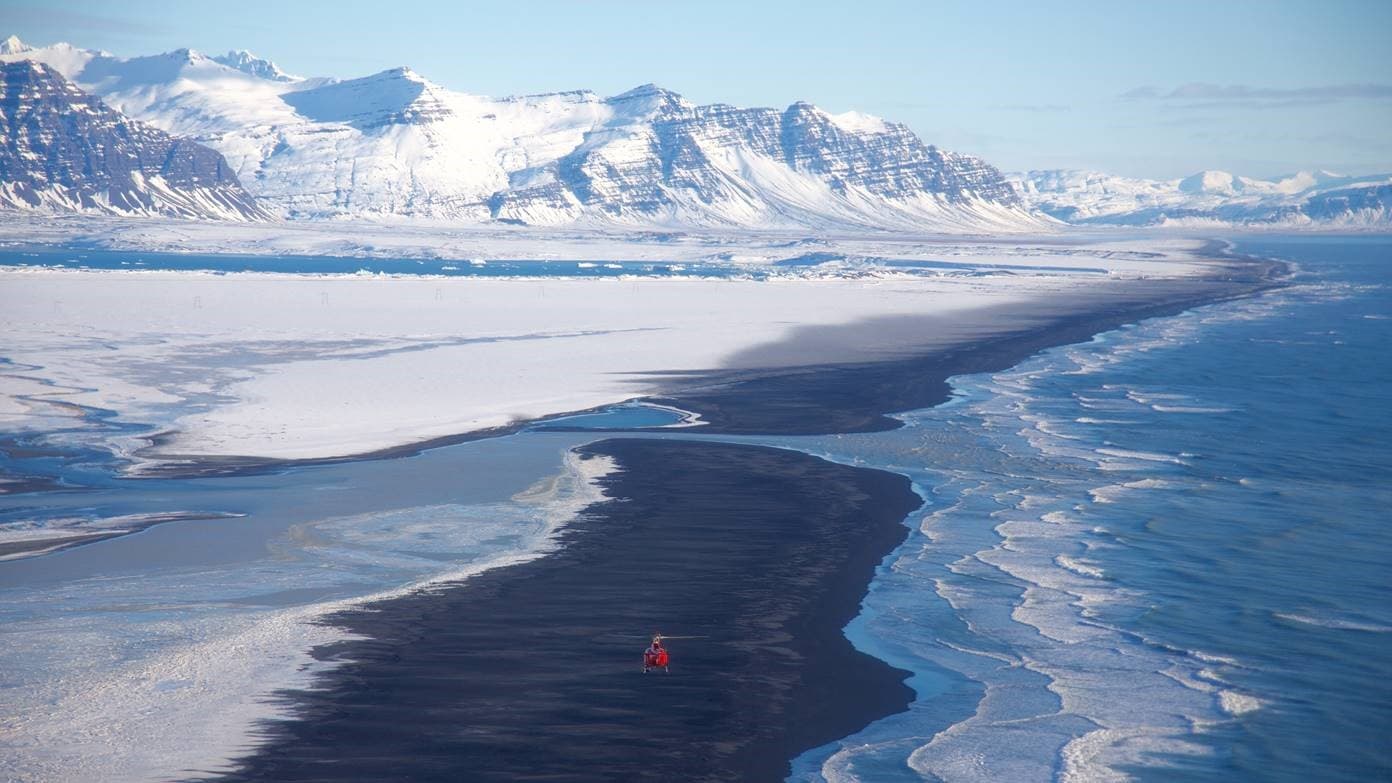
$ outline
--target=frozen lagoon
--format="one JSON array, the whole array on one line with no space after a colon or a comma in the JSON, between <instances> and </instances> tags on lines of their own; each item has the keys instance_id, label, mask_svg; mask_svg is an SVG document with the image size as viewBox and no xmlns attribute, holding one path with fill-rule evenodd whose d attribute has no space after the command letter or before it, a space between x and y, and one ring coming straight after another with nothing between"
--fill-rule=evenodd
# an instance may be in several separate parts
<instances>
[{"instance_id":1,"label":"frozen lagoon","mask_svg":"<svg viewBox=\"0 0 1392 783\"><path fill-rule=\"evenodd\" d=\"M586 434L533 432L513 437L472 441L402 459L324 465L282 472L212 478L116 480L107 487L0 499L1 519L95 518L137 509L223 511L239 518L167 523L132 534L43 556L6 562L0 569L0 665L4 675L4 774L21 780L156 779L206 765L248 743L252 720L275 711L263 701L272 689L304 684L316 665L308 655L310 647L342 637L341 631L313 624L316 618L346 603L525 560L551 548L554 530L600 496L589 484L600 464L576 462L568 453Z\"/></svg>"}]
</instances>

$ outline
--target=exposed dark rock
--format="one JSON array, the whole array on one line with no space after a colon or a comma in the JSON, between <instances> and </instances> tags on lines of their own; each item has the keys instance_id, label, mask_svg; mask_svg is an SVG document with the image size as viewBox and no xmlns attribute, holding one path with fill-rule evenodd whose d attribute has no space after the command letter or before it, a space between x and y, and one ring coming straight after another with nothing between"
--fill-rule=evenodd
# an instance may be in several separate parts
<instances>
[{"instance_id":1,"label":"exposed dark rock","mask_svg":"<svg viewBox=\"0 0 1392 783\"><path fill-rule=\"evenodd\" d=\"M48 66L28 60L0 65L0 140L0 206L164 216L254 219L265 217L220 154L195 142L176 138L149 125L128 119L96 98L81 91Z\"/></svg>"}]
</instances>

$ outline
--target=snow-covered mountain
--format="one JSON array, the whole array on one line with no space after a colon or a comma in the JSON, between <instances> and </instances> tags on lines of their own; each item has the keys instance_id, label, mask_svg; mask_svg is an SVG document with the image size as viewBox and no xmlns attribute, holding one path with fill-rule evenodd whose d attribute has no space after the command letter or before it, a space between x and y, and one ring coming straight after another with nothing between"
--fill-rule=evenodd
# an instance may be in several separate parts
<instances>
[{"instance_id":1,"label":"snow-covered mountain","mask_svg":"<svg viewBox=\"0 0 1392 783\"><path fill-rule=\"evenodd\" d=\"M0 46L0 60L29 59L44 62L127 115L179 136L190 137L220 152L263 208L292 219L401 215L457 221L507 221L540 224L881 228L933 231L1002 231L1046 228L1054 222L1029 210L998 170L980 160L925 144L903 125L855 113L834 115L802 102L783 110L694 105L676 94L649 84L609 98L583 91L495 99L446 90L405 67L346 81L296 78L245 51L212 58L188 49L148 57L124 58L62 44L32 49L13 39Z\"/></svg>"},{"instance_id":2,"label":"snow-covered mountain","mask_svg":"<svg viewBox=\"0 0 1392 783\"><path fill-rule=\"evenodd\" d=\"M1384 228L1392 226L1392 175L1349 177L1325 171L1302 172L1271 181L1238 176L1222 171L1204 171L1185 178L1170 180L1133 179L1089 171L1053 170L1010 175L1010 179L1028 205L1063 221L1078 224L1143 225L1233 225L1299 227L1313 225L1355 228Z\"/></svg>"},{"instance_id":3,"label":"snow-covered mountain","mask_svg":"<svg viewBox=\"0 0 1392 783\"><path fill-rule=\"evenodd\" d=\"M268 217L241 186L221 155L208 148L129 119L72 85L50 66L26 60L0 64L0 207L49 212L86 211L120 215L153 215L248 220ZM13 38L2 45L12 50L19 46Z\"/></svg>"},{"instance_id":4,"label":"snow-covered mountain","mask_svg":"<svg viewBox=\"0 0 1392 783\"><path fill-rule=\"evenodd\" d=\"M225 55L211 58L216 62L256 77L283 82L293 82L299 79L283 72L273 62L257 57L247 50L232 50Z\"/></svg>"},{"instance_id":5,"label":"snow-covered mountain","mask_svg":"<svg viewBox=\"0 0 1392 783\"><path fill-rule=\"evenodd\" d=\"M36 61L46 64L126 116L217 150L266 213L300 219L404 216L453 221L569 225L863 229L971 232L1034 231L1067 224L1392 227L1392 176L1350 177L1314 171L1267 182L1212 170L1175 180L1142 180L1086 171L1032 171L1007 177L979 159L926 145L903 125L853 112L833 115L805 102L778 109L693 104L677 94L649 84L606 99L587 90L495 99L448 90L405 67L351 80L297 77L244 50L213 58L189 49L127 59L62 43L33 49L13 37L0 43L0 62ZM2 181L13 204L18 183Z\"/></svg>"}]
</instances>

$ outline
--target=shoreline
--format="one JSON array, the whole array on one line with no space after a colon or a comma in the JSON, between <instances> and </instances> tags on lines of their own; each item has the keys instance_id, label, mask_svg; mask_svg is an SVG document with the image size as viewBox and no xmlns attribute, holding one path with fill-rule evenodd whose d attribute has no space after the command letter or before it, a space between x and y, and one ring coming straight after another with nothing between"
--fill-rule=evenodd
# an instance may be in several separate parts
<instances>
[{"instance_id":1,"label":"shoreline","mask_svg":"<svg viewBox=\"0 0 1392 783\"><path fill-rule=\"evenodd\" d=\"M175 434L167 431L146 437L147 445L132 454L148 462L135 477L174 478L241 475L353 461L406 458L428 450L481 439L506 436L559 419L598 413L618 405L640 403L679 409L700 421L699 434L803 435L884 431L901 425L888 414L938 405L950 399L950 376L1003 370L1039 351L1090 339L1097 334L1150 318L1173 315L1195 307L1236 299L1281 286L1286 263L1239 255L1216 242L1205 248L1227 264L1227 273L1189 280L1137 280L1137 296L1118 303L1083 302L1084 312L1070 315L1053 299L1040 300L1038 312L1019 320L1015 328L991 335L970 335L920 350L902 349L897 357L858 362L846 361L797 365L775 358L775 369L760 369L755 357L748 369L721 369L654 376L666 390L499 426L443 435L351 454L309 458L160 454L156 450ZM933 318L897 318L885 328L904 331L939 325ZM831 331L874 328L879 325L872 322L829 327ZM1148 289L1169 285L1180 290L1157 298ZM799 342L796 335L771 346L773 353ZM639 430L617 428L598 432L667 431L657 427ZM904 388L903 378L917 379ZM746 408L736 412L731 401ZM1000 317L1010 318L1008 305ZM755 412L749 403L764 406Z\"/></svg>"},{"instance_id":2,"label":"shoreline","mask_svg":"<svg viewBox=\"0 0 1392 783\"><path fill-rule=\"evenodd\" d=\"M902 425L889 414L939 405L951 398L950 376L1004 370L1039 351L1064 344L1083 342L1099 333L1148 318L1172 315L1198 306L1244 297L1279 285L1287 264L1235 253L1230 243L1213 243L1204 249L1227 263L1226 274L1188 280L1153 280L1134 283L1141 296L1099 308L1084 301L1086 311L1077 315L1061 314L1057 301L1045 300L1042 317L1020 319L1014 331L973 340L969 337L917 355L876 361L781 367L773 370L718 370L662 379L671 391L495 427L451 434L360 453L302 459L259 457L176 455L145 456L145 451L157 449L169 433L146 436L148 445L131 454L142 461L128 478L197 478L256 475L300 468L374 460L408 458L428 450L514 434L530 428L545 428L547 422L595 413L634 402L681 410L701 423L689 431L702 435L801 435L885 431ZM143 527L51 542L59 546L28 552L5 552L11 557L36 557L137 532ZM594 434L633 432L668 433L679 427L586 429ZM9 495L69 489L61 484L6 487ZM929 319L906 319L886 329L920 328ZM1178 289L1167 296L1154 297L1156 287ZM35 549L26 541L19 549Z\"/></svg>"},{"instance_id":3,"label":"shoreline","mask_svg":"<svg viewBox=\"0 0 1392 783\"><path fill-rule=\"evenodd\" d=\"M819 407L823 416L820 426L854 426L858 429L838 430L869 432L884 428L883 421L897 427L898 423L883 414L896 410L893 406L921 399L912 395L939 394L943 396L929 405L947 398L948 379L951 375L989 370L981 362L1004 362L1001 367L1007 367L1046 347L1085 340L1098 332L1116 325L1181 311L1192 307L1247 295L1278 284L1266 277L1281 265L1267 263L1262 268L1267 272L1250 274L1226 282L1210 279L1195 281L1206 286L1204 292L1191 298L1174 298L1157 304L1153 302L1141 307L1124 307L1044 324L1034 324L1018 333L992 339L980 340L970 347L938 352L913 358L849 365L839 364L806 366L774 371L772 375L760 375L757 370L724 371L714 378L717 383L714 390L703 386L713 380L709 377L696 382L687 377L681 385L694 391L662 398L640 397L634 399L668 404L700 415L708 424L692 434L710 434L750 432L778 435L796 433L780 427L778 418L749 403L761 403L769 382L805 387L799 400L801 416ZM249 472L317 464L409 456L429 448L506 433L490 432L485 434L468 433L395 447L368 456L352 455L322 460L286 460L260 465L237 465L230 472ZM429 616L435 618L448 613L448 594L469 589L474 579L448 588L436 588L401 599L420 611L414 619ZM841 393L846 387L845 379L868 371L880 373L880 389L892 389L898 383L909 391L900 396L878 392L850 399ZM375 611L361 610L371 615L366 621L381 622L381 628L397 632L409 631L410 613ZM688 400L699 394L713 395L724 406L723 411L738 410L740 405L748 405L750 413L738 419L728 416L718 421L713 414L723 409L709 405L709 411L700 410ZM330 646L319 651L325 661L338 662L356 644L370 653L383 647L371 638L364 642L347 642ZM842 631L846 623L856 615L859 600L880 561L876 558L858 592L852 591L854 598L849 612L835 627L834 637L846 643ZM881 704L878 714L862 713L860 725L840 726L840 734L822 736L822 744L853 733L866 722L903 709ZM313 735L316 731L313 721L292 721L272 725L286 732L302 730ZM786 771L788 760L821 742L787 749L787 754L777 759ZM683 482L678 479L665 485L653 484L646 491L659 493ZM680 629L659 627L638 629L639 635L656 629L682 636ZM882 682L875 698L883 699L893 689ZM893 523L903 537L905 509ZM538 639L538 645L548 649L557 642L549 639ZM506 430L514 432L536 422L520 422ZM1159 281L1139 281L1141 290ZM832 680L831 688L845 690L841 682ZM877 420L864 412L878 407ZM808 385L807 380L821 375L822 381ZM549 555L537 562L558 563ZM562 543L569 543L570 532L562 533ZM331 682L339 675L332 672L324 676ZM713 447L748 448L719 444L707 444ZM655 440L646 442L670 444L677 441ZM226 780L252 779L256 776L239 778L234 775ZM709 494L720 495L725 489L718 488ZM418 633L410 639L419 642L423 637ZM279 777L283 768L277 765L275 777ZM260 758L261 753L253 753L249 760ZM833 669L828 677L841 674ZM553 556L560 557L567 547ZM902 688L902 677L895 682ZM407 604L393 604L394 609ZM515 774L505 779L518 779ZM892 550L892 545L880 557ZM845 710L847 716L855 711Z\"/></svg>"},{"instance_id":4,"label":"shoreline","mask_svg":"<svg viewBox=\"0 0 1392 783\"><path fill-rule=\"evenodd\" d=\"M600 769L595 779L690 778L783 780L796 756L907 708L914 698L900 671L851 647L843 629L857 614L878 566L908 536L904 520L920 504L904 475L828 463L800 452L782 452L785 460L821 463L822 470L863 471L900 484L915 501L909 505L871 496L866 504L896 535L863 560L858 581L797 578L799 589L829 590L833 599L784 642L797 663L824 676L791 680L778 687L787 698L807 698L817 705L781 712L799 719L784 724L760 713L767 699L733 706L747 684L707 682L707 708L712 697L727 710L703 713L703 721L682 723L671 739L646 743L655 721L667 721L666 712L643 713L633 695L622 661L599 669L617 678L596 689L560 674L510 670L501 652L479 661L472 651L450 653L441 639L492 634L491 650L507 649L498 638L545 650L574 644L625 659L615 634L632 634L640 647L643 632L719 637L720 625L670 624L669 615L640 598L625 611L640 620L594 635L584 621L600 605L632 602L646 580L645 563L671 546L625 532L623 526L686 512L689 521L727 518L700 505L713 502L737 513L760 504L742 493L771 474L769 470L738 470L738 453L779 450L711 441L684 441L674 438L604 441L579 450L616 456L624 470L604 482L618 501L597 505L565 528L558 551L531 563L492 572L465 582L344 613L327 621L367 640L344 642L316 651L316 658L340 663L312 690L278 695L296 718L263 726L264 742L218 781L249 781L259 777L369 779L371 772L324 767L369 742L368 725L410 725L409 714L436 695L420 691L406 661L420 661L425 680L454 686L471 678L490 679L487 715L456 718L471 737L438 737L422 726L430 741L398 736L400 753L369 753L370 758L436 758L424 779L447 778L448 759L431 756L440 748L502 764L496 777L470 766L471 779L540 779L550 774L573 778L577 767ZM1228 282L1208 280L1201 292L1078 316L953 352L857 366L821 367L773 376L774 382L800 388L799 415L806 419L814 405L824 417L806 430L871 431L901 424L883 415L934 394L929 405L948 399L950 376L1008 367L1047 347L1081 341L1117 325L1242 296L1276 284L1268 279L1280 265L1246 267L1257 272ZM799 434L769 412L768 380L755 377L717 389L721 407L693 394L648 400L692 411L709 423L700 434ZM664 585L675 569L703 568L745 591L762 570L707 556L664 560L655 568ZM545 619L522 619L541 602L529 591L549 577L574 607ZM874 393L846 406L845 378L875 372L877 389L908 389L900 395ZM530 716L526 734L548 725L535 746L499 722L504 714ZM746 557L749 549L722 535L697 535L688 530L676 538L686 547L715 538ZM844 664L858 655L894 674L867 679ZM782 487L770 496L779 504L801 501L811 487ZM697 467L681 462L686 449L720 456ZM767 732L732 728L730 721L754 715ZM698 654L703 641L673 643L675 655ZM537 718L533 692L544 693L551 718ZM626 710L617 730L611 699L618 693ZM691 772L696 764L726 764L708 776ZM669 747L698 748L717 740L722 744L687 756ZM629 568L614 568L611 561L586 561L587 557L617 557ZM559 641L535 628L565 627ZM688 569L680 572L682 584L703 579ZM696 601L703 611L714 610L709 594ZM435 668L451 660L448 676ZM789 563L786 554L768 562ZM874 407L879 420L863 414Z\"/></svg>"},{"instance_id":5,"label":"shoreline","mask_svg":"<svg viewBox=\"0 0 1392 783\"><path fill-rule=\"evenodd\" d=\"M1127 302L1077 314L1059 314L1015 332L981 339L911 357L868 362L801 367L773 371L715 372L704 378L683 379L672 393L646 400L690 411L705 421L702 434L761 435L817 435L891 430L903 425L889 414L935 406L951 400L951 376L1003 371L1046 349L1088 341L1100 333L1156 317L1172 316L1201 306L1239 299L1281 286L1274 276L1284 265L1263 262L1261 274L1229 281L1200 281L1204 289L1154 301Z\"/></svg>"},{"instance_id":6,"label":"shoreline","mask_svg":"<svg viewBox=\"0 0 1392 783\"><path fill-rule=\"evenodd\" d=\"M610 500L594 505L564 529L559 550L535 561L489 571L470 580L345 611L325 621L361 638L317 649L316 658L340 663L308 690L278 694L296 719L262 724L264 742L217 780L384 779L666 779L783 780L799 753L850 734L877 718L906 709L913 698L903 672L854 649L841 630L855 615L877 567L909 534L902 520L922 503L905 476L839 465L797 451L676 439L615 439L580 447L581 455L614 458L622 469L600 480ZM637 664L647 633L672 633L673 673L641 675Z\"/></svg>"},{"instance_id":7,"label":"shoreline","mask_svg":"<svg viewBox=\"0 0 1392 783\"><path fill-rule=\"evenodd\" d=\"M1087 297L1144 299L1148 288L1226 275L1228 264L1205 254L1197 241L1131 242L925 245L890 250L873 243L842 255L856 263L966 265L971 273L933 271L813 280L602 281L563 277L541 281L498 279L283 280L162 272L5 274L13 287L16 359L45 365L45 377L85 388L73 400L116 410L148 426L116 444L122 454L167 476L388 456L506 432L526 423L630 400L667 396L729 377L879 361L942 351L1047 325L1050 315L1101 306ZM112 355L81 336L89 333L132 350ZM824 339L804 346L806 332L820 329ZM1017 305L1032 316L1028 322L1014 317ZM1107 274L1078 276L1081 265ZM877 333L887 319L897 327Z\"/></svg>"}]
</instances>

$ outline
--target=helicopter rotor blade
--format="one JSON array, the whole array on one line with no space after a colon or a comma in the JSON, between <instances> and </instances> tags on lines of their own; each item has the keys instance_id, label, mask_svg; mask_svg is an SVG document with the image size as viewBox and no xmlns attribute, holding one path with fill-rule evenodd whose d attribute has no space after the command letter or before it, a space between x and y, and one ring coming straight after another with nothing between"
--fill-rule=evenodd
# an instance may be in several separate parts
<instances>
[{"instance_id":1,"label":"helicopter rotor blade","mask_svg":"<svg viewBox=\"0 0 1392 783\"><path fill-rule=\"evenodd\" d=\"M655 634L646 635L632 634L615 634L611 635L607 635L603 638L636 639L650 639L654 638L669 639L704 639L713 637L702 635L677 635Z\"/></svg>"}]
</instances>

